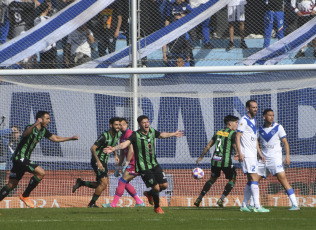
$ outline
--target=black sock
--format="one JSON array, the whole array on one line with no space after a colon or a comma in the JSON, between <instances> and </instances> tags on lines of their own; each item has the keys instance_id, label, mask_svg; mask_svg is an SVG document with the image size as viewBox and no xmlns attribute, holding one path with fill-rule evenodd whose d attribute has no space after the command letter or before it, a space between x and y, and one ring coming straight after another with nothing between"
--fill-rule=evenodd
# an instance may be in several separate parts
<instances>
[{"instance_id":1,"label":"black sock","mask_svg":"<svg viewBox=\"0 0 316 230\"><path fill-rule=\"evenodd\" d=\"M84 186L90 188L95 188L99 185L98 184L97 182L85 181L81 181L80 184L80 186Z\"/></svg>"},{"instance_id":2,"label":"black sock","mask_svg":"<svg viewBox=\"0 0 316 230\"><path fill-rule=\"evenodd\" d=\"M222 197L224 196L224 197L228 196L229 192L230 193L234 186L234 182L230 181L226 184L226 185L224 189Z\"/></svg>"},{"instance_id":3,"label":"black sock","mask_svg":"<svg viewBox=\"0 0 316 230\"><path fill-rule=\"evenodd\" d=\"M213 183L210 179L209 181L206 182L198 198L202 200L202 199L205 195L210 189L212 187Z\"/></svg>"},{"instance_id":4,"label":"black sock","mask_svg":"<svg viewBox=\"0 0 316 230\"><path fill-rule=\"evenodd\" d=\"M7 185L3 187L0 191L0 201L2 201L10 192L11 190Z\"/></svg>"},{"instance_id":5,"label":"black sock","mask_svg":"<svg viewBox=\"0 0 316 230\"><path fill-rule=\"evenodd\" d=\"M29 197L30 194L32 190L36 188L36 186L40 183L41 179L40 181L35 175L30 179L30 181L26 189L22 195L24 197Z\"/></svg>"},{"instance_id":6,"label":"black sock","mask_svg":"<svg viewBox=\"0 0 316 230\"><path fill-rule=\"evenodd\" d=\"M89 204L95 204L98 199L100 195L98 195L94 193L92 198Z\"/></svg>"},{"instance_id":7,"label":"black sock","mask_svg":"<svg viewBox=\"0 0 316 230\"><path fill-rule=\"evenodd\" d=\"M153 195L154 207L154 208L158 208L160 206L159 203L159 192L157 191L158 192L154 191L151 190L153 194L152 197Z\"/></svg>"}]
</instances>

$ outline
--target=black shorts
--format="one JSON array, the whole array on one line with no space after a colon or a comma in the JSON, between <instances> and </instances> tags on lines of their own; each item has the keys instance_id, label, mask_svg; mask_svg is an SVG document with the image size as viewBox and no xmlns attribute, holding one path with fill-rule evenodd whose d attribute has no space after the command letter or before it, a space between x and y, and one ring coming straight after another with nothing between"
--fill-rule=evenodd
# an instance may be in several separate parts
<instances>
[{"instance_id":1,"label":"black shorts","mask_svg":"<svg viewBox=\"0 0 316 230\"><path fill-rule=\"evenodd\" d=\"M145 184L147 188L152 187L153 187L158 184L160 184L167 183L167 179L164 172L163 172L162 168L159 165L149 170L140 171L139 174L140 172L141 177Z\"/></svg>"},{"instance_id":2,"label":"black shorts","mask_svg":"<svg viewBox=\"0 0 316 230\"><path fill-rule=\"evenodd\" d=\"M225 175L225 178L231 180L234 178L236 178L237 174L234 166L233 165L230 167L220 167L212 166L211 169L211 176L215 178L216 178L220 177L221 173L222 170Z\"/></svg>"},{"instance_id":3,"label":"black shorts","mask_svg":"<svg viewBox=\"0 0 316 230\"><path fill-rule=\"evenodd\" d=\"M99 170L96 162L93 157L91 160L91 165L96 175L96 181L98 181L102 178L107 178L108 176L108 172L107 163L101 162L104 168L104 170L102 171Z\"/></svg>"},{"instance_id":4,"label":"black shorts","mask_svg":"<svg viewBox=\"0 0 316 230\"><path fill-rule=\"evenodd\" d=\"M18 181L22 179L22 178L26 171L27 172L32 173L34 172L36 167L38 167L38 165L28 159L24 159L23 161L19 160L13 160L13 166L11 169L9 179L14 179L18 180Z\"/></svg>"}]
</instances>

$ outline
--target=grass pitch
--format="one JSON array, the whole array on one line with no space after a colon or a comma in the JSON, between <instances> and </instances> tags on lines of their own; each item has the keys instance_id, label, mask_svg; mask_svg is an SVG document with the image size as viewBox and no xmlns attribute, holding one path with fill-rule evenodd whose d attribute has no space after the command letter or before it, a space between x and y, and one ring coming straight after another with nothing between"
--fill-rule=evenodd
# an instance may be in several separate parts
<instances>
[{"instance_id":1,"label":"grass pitch","mask_svg":"<svg viewBox=\"0 0 316 230\"><path fill-rule=\"evenodd\" d=\"M248 213L240 212L239 208L233 207L220 208L170 207L164 207L164 215L154 213L152 206L145 208L93 208L73 208L17 209L0 209L0 229L17 230L48 230L52 229L57 230L70 229L83 230L98 229L135 229L139 230L146 229L161 229L165 230L190 229L231 229L235 230L256 229L267 229L271 230L280 229L316 229L316 208L303 208L299 211L287 211L288 208L278 207L270 207L271 213Z\"/></svg>"}]
</instances>

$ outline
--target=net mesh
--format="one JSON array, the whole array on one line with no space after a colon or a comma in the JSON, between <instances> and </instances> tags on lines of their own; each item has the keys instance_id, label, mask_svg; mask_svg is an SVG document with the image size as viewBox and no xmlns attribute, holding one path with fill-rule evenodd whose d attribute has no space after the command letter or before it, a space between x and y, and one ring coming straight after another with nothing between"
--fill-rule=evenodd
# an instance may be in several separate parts
<instances>
[{"instance_id":1,"label":"net mesh","mask_svg":"<svg viewBox=\"0 0 316 230\"><path fill-rule=\"evenodd\" d=\"M313 121L315 115L316 88L315 71L288 72L213 74L170 74L164 75L144 74L139 77L138 104L140 113L148 116L152 127L160 131L173 132L179 129L184 131L185 135L181 138L160 139L156 141L156 152L158 161L164 170L170 186L160 194L162 206L192 206L203 186L210 176L210 161L214 148L211 148L199 165L205 172L204 178L198 181L192 178L192 169L196 167L196 160L215 132L224 126L223 117L230 114L240 117L245 114L245 102L250 99L258 101L258 113L257 118L258 126L264 122L261 115L264 109L271 108L275 111L275 121L284 126L290 146L291 164L286 170L287 177L294 190L300 206L315 207L315 165L316 161L315 144L316 127ZM128 76L80 76L3 76L0 86L0 96L2 101L0 108L2 118L1 131L17 125L23 130L26 125L35 121L35 115L38 110L45 110L51 113L51 122L48 127L49 131L60 136L72 136L78 133L79 141L56 143L43 139L33 152L31 159L45 169L47 176L31 194L31 198L36 202L36 207L85 207L90 200L94 191L82 186L73 194L71 190L78 177L88 181L95 181L95 176L90 165L91 154L90 148L101 133L109 128L108 122L111 117L118 116L132 120L132 97L131 82ZM282 187L275 177L270 176L260 182L260 195L262 206L289 206L290 202ZM242 202L246 178L241 171L239 162L233 161L237 171L237 181L235 187L223 203L228 206L239 206ZM25 190L30 178L30 174L26 173L16 190L0 204L1 208L24 207L17 197ZM227 179L222 175L201 202L201 206L215 206L224 189ZM98 204L109 203L113 198L118 181L113 175L115 168L113 155L108 162L110 184L98 200ZM1 157L1 183L4 184L9 174L10 164L10 151L5 144ZM140 177L136 177L131 183L143 200L148 202L142 195L146 188ZM118 205L124 207L134 206L134 200L125 192ZM7 137L2 135L1 140L4 144Z\"/></svg>"}]
</instances>

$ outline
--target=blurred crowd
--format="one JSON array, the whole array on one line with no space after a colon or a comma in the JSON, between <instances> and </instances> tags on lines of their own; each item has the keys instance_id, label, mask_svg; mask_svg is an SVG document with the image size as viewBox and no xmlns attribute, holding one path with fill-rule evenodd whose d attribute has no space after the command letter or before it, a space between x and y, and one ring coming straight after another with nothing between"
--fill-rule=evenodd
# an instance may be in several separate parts
<instances>
[{"instance_id":1,"label":"blurred crowd","mask_svg":"<svg viewBox=\"0 0 316 230\"><path fill-rule=\"evenodd\" d=\"M167 66L195 66L193 47L198 46L204 49L225 48L227 52L236 47L236 39L240 40L240 49L248 49L245 38L264 38L263 49L271 44L271 36L280 39L313 18L315 14L315 0L230 0L226 8L221 10L188 32L163 47L163 63ZM116 0L88 22L58 42L49 45L42 51L10 67L13 68L41 68L45 69L56 68L70 68L115 51L117 39L126 39L126 45L130 45L130 31L129 27L130 17L130 0ZM59 11L76 0L0 0L1 5L0 18L0 45L18 36L33 27L47 20ZM143 38L187 15L195 8L204 4L209 0L138 0L138 39ZM227 39L226 47L218 47L215 39ZM296 56L296 58L305 56L303 47ZM144 57L141 63L143 67L147 66L147 61ZM316 58L316 42L312 41L312 47L315 47L314 55ZM226 20L222 20L225 13Z\"/></svg>"}]
</instances>

